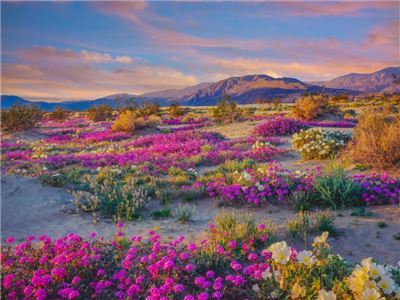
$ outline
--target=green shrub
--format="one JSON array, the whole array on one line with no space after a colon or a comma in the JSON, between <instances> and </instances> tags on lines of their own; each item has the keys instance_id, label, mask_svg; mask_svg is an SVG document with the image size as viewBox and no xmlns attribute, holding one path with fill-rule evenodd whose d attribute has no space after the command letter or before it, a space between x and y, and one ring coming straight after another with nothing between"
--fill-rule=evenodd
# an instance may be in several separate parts
<instances>
[{"instance_id":1,"label":"green shrub","mask_svg":"<svg viewBox=\"0 0 400 300\"><path fill-rule=\"evenodd\" d=\"M346 176L343 169L339 168L325 174L317 177L314 184L314 189L316 194L314 200L317 201L315 205L322 207L328 207L334 209L342 208L347 207L357 206L362 204L361 199L361 188L359 184Z\"/></svg>"},{"instance_id":2,"label":"green shrub","mask_svg":"<svg viewBox=\"0 0 400 300\"><path fill-rule=\"evenodd\" d=\"M159 219L171 217L172 216L172 212L171 208L164 208L160 210L158 210L153 212L152 215L155 219Z\"/></svg>"},{"instance_id":3,"label":"green shrub","mask_svg":"<svg viewBox=\"0 0 400 300\"><path fill-rule=\"evenodd\" d=\"M177 221L183 224L188 222L191 221L192 218L195 212L196 208L195 206L187 205L180 205L174 209L173 214Z\"/></svg>"},{"instance_id":4,"label":"green shrub","mask_svg":"<svg viewBox=\"0 0 400 300\"><path fill-rule=\"evenodd\" d=\"M221 101L220 101L216 107L212 109L212 117L214 120L218 122L229 123L240 120L242 116L242 110L236 105L237 104L229 99L231 98L227 96Z\"/></svg>"},{"instance_id":5,"label":"green shrub","mask_svg":"<svg viewBox=\"0 0 400 300\"><path fill-rule=\"evenodd\" d=\"M87 118L90 120L94 122L104 121L111 118L113 113L113 111L111 107L107 105L102 105L98 106L93 106L87 110Z\"/></svg>"},{"instance_id":6,"label":"green shrub","mask_svg":"<svg viewBox=\"0 0 400 300\"><path fill-rule=\"evenodd\" d=\"M65 120L70 114L70 112L60 107L57 107L54 111L49 114L49 117L52 119L61 120Z\"/></svg>"},{"instance_id":7,"label":"green shrub","mask_svg":"<svg viewBox=\"0 0 400 300\"><path fill-rule=\"evenodd\" d=\"M43 118L43 113L38 107L34 106L14 106L7 110L1 110L1 126L4 131L16 132L33 128L38 126L38 122Z\"/></svg>"},{"instance_id":8,"label":"green shrub","mask_svg":"<svg viewBox=\"0 0 400 300\"><path fill-rule=\"evenodd\" d=\"M185 110L179 105L174 103L175 104L171 104L168 108L168 111L170 118L175 118L181 116L185 114Z\"/></svg>"}]
</instances>

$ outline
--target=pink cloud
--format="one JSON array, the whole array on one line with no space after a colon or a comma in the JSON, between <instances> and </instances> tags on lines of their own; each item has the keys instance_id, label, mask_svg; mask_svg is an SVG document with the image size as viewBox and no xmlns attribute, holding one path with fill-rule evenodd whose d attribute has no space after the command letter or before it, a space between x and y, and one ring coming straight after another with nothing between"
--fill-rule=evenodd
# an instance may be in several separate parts
<instances>
[{"instance_id":1,"label":"pink cloud","mask_svg":"<svg viewBox=\"0 0 400 300\"><path fill-rule=\"evenodd\" d=\"M44 47L35 47L33 48L20 50L16 55L21 59L27 61L56 60L64 60L68 61L73 60L81 60L82 62L105 63L110 63L114 62L119 63L132 63L134 59L126 55L118 56L113 56L107 53L92 52L85 50L79 52L68 49L61 49L50 46Z\"/></svg>"}]
</instances>

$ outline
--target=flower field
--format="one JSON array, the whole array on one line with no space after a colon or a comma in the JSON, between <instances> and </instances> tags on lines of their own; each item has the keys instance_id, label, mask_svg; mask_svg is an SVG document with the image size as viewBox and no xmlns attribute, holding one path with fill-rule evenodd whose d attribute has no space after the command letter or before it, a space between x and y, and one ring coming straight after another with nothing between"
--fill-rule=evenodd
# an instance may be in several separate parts
<instances>
[{"instance_id":1,"label":"flower field","mask_svg":"<svg viewBox=\"0 0 400 300\"><path fill-rule=\"evenodd\" d=\"M358 247L349 240L346 245L352 248L341 256L336 247L347 234L335 228L340 222L349 223L357 216L360 222L368 221L368 210L377 207L397 209L400 197L400 182L395 172L364 167L328 166L344 161L352 138L352 130L357 124L355 120L332 121L307 121L292 119L288 113L270 114L238 110L228 121L221 121L223 115L210 109L206 113L193 110L174 118L162 111L149 122L148 116L140 117L130 131L114 124L119 120L116 112L105 120L93 121L83 113L76 113L61 120L44 117L33 131L31 139L20 138L17 133L9 135L1 142L2 173L10 180L21 177L38 180L48 189L61 189L68 192L69 202L60 203L59 207L72 222L76 216L90 221L91 229L99 226L115 233L104 237L81 227L86 236L61 230L55 233L24 237L20 234L6 238L2 246L2 297L6 299L233 299L399 299L400 271L395 249L390 250L390 264L378 247L370 253L358 251L357 259L351 259L351 252ZM147 236L142 236L146 222L195 231L201 237L193 239L193 233L186 239L178 232L151 230ZM399 245L395 230L399 222L395 218L377 221L381 230L388 226L392 234L387 237L392 245ZM233 138L223 131L239 124L250 124L248 130ZM238 212L252 211L251 217L237 217ZM277 216L272 221L264 216L274 210ZM140 227L140 234L131 234L130 229ZM360 257L372 257L376 252L381 260ZM1 232L17 232L7 227Z\"/></svg>"}]
</instances>

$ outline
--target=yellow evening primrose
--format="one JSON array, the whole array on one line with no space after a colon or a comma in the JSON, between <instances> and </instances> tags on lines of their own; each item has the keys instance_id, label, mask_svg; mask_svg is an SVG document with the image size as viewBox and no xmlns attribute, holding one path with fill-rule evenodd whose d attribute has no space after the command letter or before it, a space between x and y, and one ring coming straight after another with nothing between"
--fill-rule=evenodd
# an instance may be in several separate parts
<instances>
[{"instance_id":1,"label":"yellow evening primrose","mask_svg":"<svg viewBox=\"0 0 400 300\"><path fill-rule=\"evenodd\" d=\"M297 260L301 263L302 263L308 266L311 266L314 262L315 261L313 255L312 251L302 250L304 251L300 251L297 256Z\"/></svg>"},{"instance_id":2,"label":"yellow evening primrose","mask_svg":"<svg viewBox=\"0 0 400 300\"><path fill-rule=\"evenodd\" d=\"M323 289L318 292L318 296L317 300L336 300L336 295L331 291L327 291Z\"/></svg>"},{"instance_id":3,"label":"yellow evening primrose","mask_svg":"<svg viewBox=\"0 0 400 300\"><path fill-rule=\"evenodd\" d=\"M380 292L375 289L367 288L361 293L360 298L360 300L378 300L383 299L381 296Z\"/></svg>"},{"instance_id":4,"label":"yellow evening primrose","mask_svg":"<svg viewBox=\"0 0 400 300\"><path fill-rule=\"evenodd\" d=\"M290 247L288 247L286 242L284 241L280 242L278 242L271 245L268 249L271 253L272 251L272 258L277 262L282 264L286 264L289 260L290 256Z\"/></svg>"}]
</instances>

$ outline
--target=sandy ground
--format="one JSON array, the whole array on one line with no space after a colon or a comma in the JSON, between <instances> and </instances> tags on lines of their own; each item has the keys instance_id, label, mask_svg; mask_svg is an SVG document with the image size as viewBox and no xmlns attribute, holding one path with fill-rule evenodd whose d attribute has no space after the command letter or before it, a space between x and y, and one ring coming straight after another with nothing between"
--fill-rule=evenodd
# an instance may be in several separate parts
<instances>
[{"instance_id":1,"label":"sandy ground","mask_svg":"<svg viewBox=\"0 0 400 300\"><path fill-rule=\"evenodd\" d=\"M2 238L12 235L19 241L31 234L35 235L46 234L56 238L72 232L85 236L94 231L105 237L111 237L116 230L116 225L102 220L94 225L90 214L79 215L63 213L62 205L70 205L72 196L62 188L58 188L42 185L38 179L27 178L14 176L3 176L1 180L1 230ZM394 235L400 233L400 206L384 206L368 208L374 214L370 217L351 217L351 210L339 211L335 223L335 227L339 233L338 238L330 238L330 243L333 251L352 261L357 261L370 255L382 261L394 264L400 259L400 241L393 239ZM137 234L144 234L151 229L157 230L165 236L170 237L183 235L192 240L199 240L205 237L204 230L215 214L223 210L218 207L217 202L209 199L203 199L192 203L196 206L196 212L192 222L185 224L179 224L172 218L161 220L155 220L145 213L143 219L127 224L126 232L129 236ZM263 208L226 208L232 210L251 213L258 220L268 218L278 225L278 236L283 239L287 239L283 229L287 219L295 214L294 212L286 208L271 205ZM290 244L302 248L302 241L289 240ZM381 228L377 227L379 221L384 221L388 227ZM160 205L153 200L151 210L155 209ZM177 206L176 202L171 207Z\"/></svg>"}]
</instances>

